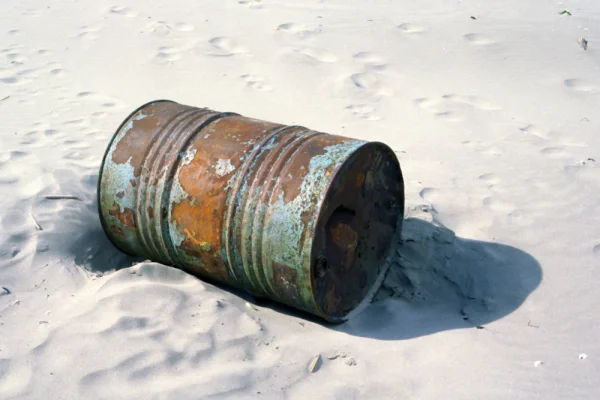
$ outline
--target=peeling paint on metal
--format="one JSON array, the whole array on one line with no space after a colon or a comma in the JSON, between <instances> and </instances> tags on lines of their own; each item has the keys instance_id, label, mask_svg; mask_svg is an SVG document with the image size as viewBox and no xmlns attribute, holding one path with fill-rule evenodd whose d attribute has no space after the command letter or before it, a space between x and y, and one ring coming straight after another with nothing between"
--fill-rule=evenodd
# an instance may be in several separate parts
<instances>
[{"instance_id":1,"label":"peeling paint on metal","mask_svg":"<svg viewBox=\"0 0 600 400\"><path fill-rule=\"evenodd\" d=\"M235 167L231 164L231 160L229 159L219 159L215 167L215 170L218 176L223 176L227 175L235 170Z\"/></svg>"}]
</instances>

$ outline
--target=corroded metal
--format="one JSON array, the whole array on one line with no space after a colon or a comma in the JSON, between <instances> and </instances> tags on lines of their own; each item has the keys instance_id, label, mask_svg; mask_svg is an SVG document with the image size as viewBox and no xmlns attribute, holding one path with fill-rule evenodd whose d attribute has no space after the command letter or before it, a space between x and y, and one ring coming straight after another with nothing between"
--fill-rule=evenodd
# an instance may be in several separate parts
<instances>
[{"instance_id":1,"label":"corroded metal","mask_svg":"<svg viewBox=\"0 0 600 400\"><path fill-rule=\"evenodd\" d=\"M333 322L340 322L363 300L380 275L395 232L400 229L404 204L403 181L399 164L392 150L382 143L362 141L313 131L300 126L288 126L183 105L169 101L155 101L139 108L124 121L109 144L101 167L98 194L99 211L104 230L115 245L125 252L179 267L204 278L225 283L317 315Z\"/></svg>"}]
</instances>

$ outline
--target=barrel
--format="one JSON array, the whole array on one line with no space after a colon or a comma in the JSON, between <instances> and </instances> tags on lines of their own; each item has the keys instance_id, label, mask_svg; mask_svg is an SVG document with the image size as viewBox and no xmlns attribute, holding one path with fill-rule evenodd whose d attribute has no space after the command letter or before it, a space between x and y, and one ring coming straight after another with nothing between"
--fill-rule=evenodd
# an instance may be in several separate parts
<instances>
[{"instance_id":1,"label":"barrel","mask_svg":"<svg viewBox=\"0 0 600 400\"><path fill-rule=\"evenodd\" d=\"M109 239L123 252L180 268L208 281L223 283L319 316L330 322L343 322L374 288L383 271L392 246L392 239L401 229L404 206L404 183L399 163L394 153L387 145L318 132L299 126L290 126L253 119L228 112L218 112L159 99L141 106L122 123L109 143L101 165L98 186L98 206L102 226Z\"/></svg>"}]
</instances>

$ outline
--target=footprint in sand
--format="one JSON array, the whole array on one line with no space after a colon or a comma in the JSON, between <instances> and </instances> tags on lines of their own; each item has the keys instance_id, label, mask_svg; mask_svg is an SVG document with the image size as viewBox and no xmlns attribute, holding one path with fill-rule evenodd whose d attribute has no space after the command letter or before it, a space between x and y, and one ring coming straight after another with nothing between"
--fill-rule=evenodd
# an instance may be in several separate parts
<instances>
[{"instance_id":1,"label":"footprint in sand","mask_svg":"<svg viewBox=\"0 0 600 400\"><path fill-rule=\"evenodd\" d=\"M452 107L452 105L449 105L442 101L437 100L433 99L422 98L415 100L416 105L420 108L431 112L435 117L451 122L459 122L464 121L467 117L459 110L447 109Z\"/></svg>"},{"instance_id":2,"label":"footprint in sand","mask_svg":"<svg viewBox=\"0 0 600 400\"><path fill-rule=\"evenodd\" d=\"M132 18L136 17L138 14L134 11L128 7L122 6L114 6L110 8L109 13L111 14L115 14L127 17Z\"/></svg>"},{"instance_id":3,"label":"footprint in sand","mask_svg":"<svg viewBox=\"0 0 600 400\"><path fill-rule=\"evenodd\" d=\"M402 32L410 36L416 36L421 35L427 32L426 28L418 24L408 23L404 23L397 26L397 28Z\"/></svg>"},{"instance_id":4,"label":"footprint in sand","mask_svg":"<svg viewBox=\"0 0 600 400\"><path fill-rule=\"evenodd\" d=\"M299 50L300 53L312 60L323 63L334 63L338 61L338 57L334 54L325 49L313 48L304 48Z\"/></svg>"},{"instance_id":5,"label":"footprint in sand","mask_svg":"<svg viewBox=\"0 0 600 400\"><path fill-rule=\"evenodd\" d=\"M368 90L374 90L380 85L380 81L374 73L366 72L358 73L351 75L350 79L357 88Z\"/></svg>"},{"instance_id":6,"label":"footprint in sand","mask_svg":"<svg viewBox=\"0 0 600 400\"><path fill-rule=\"evenodd\" d=\"M373 52L360 52L353 55L353 59L358 62L362 64L366 67L374 69L379 71L384 70L387 66L387 60L381 55L377 53Z\"/></svg>"},{"instance_id":7,"label":"footprint in sand","mask_svg":"<svg viewBox=\"0 0 600 400\"><path fill-rule=\"evenodd\" d=\"M527 134L536 136L543 139L548 139L547 135L543 130L536 126L531 124L530 124L518 129L520 130L520 131Z\"/></svg>"},{"instance_id":8,"label":"footprint in sand","mask_svg":"<svg viewBox=\"0 0 600 400\"><path fill-rule=\"evenodd\" d=\"M145 30L159 36L166 36L174 32L190 32L194 31L195 27L193 25L182 22L176 22L174 23L166 21L153 21L145 25L146 26Z\"/></svg>"},{"instance_id":9,"label":"footprint in sand","mask_svg":"<svg viewBox=\"0 0 600 400\"><path fill-rule=\"evenodd\" d=\"M38 17L42 16L43 12L43 10L41 9L26 9L22 14L23 16Z\"/></svg>"},{"instance_id":10,"label":"footprint in sand","mask_svg":"<svg viewBox=\"0 0 600 400\"><path fill-rule=\"evenodd\" d=\"M176 22L178 23L168 24L168 25L171 29L180 32L190 32L195 30L193 29L195 29L193 25L181 22Z\"/></svg>"},{"instance_id":11,"label":"footprint in sand","mask_svg":"<svg viewBox=\"0 0 600 400\"><path fill-rule=\"evenodd\" d=\"M480 176L479 176L478 180L479 179L491 185L492 185L496 184L500 182L500 179L496 174L492 173L488 173Z\"/></svg>"},{"instance_id":12,"label":"footprint in sand","mask_svg":"<svg viewBox=\"0 0 600 400\"><path fill-rule=\"evenodd\" d=\"M457 122L464 121L467 117L467 113L471 112L473 109L485 111L493 111L502 109L500 107L474 96L465 96L453 94L448 94L437 98L421 98L415 99L415 104L421 109L429 111L436 117L452 122Z\"/></svg>"},{"instance_id":13,"label":"footprint in sand","mask_svg":"<svg viewBox=\"0 0 600 400\"><path fill-rule=\"evenodd\" d=\"M492 103L486 101L474 96L465 96L453 94L442 95L442 99L449 101L457 103L462 103L475 108L486 111L490 111L501 110L502 108Z\"/></svg>"},{"instance_id":14,"label":"footprint in sand","mask_svg":"<svg viewBox=\"0 0 600 400\"><path fill-rule=\"evenodd\" d=\"M57 130L51 129L47 129L43 132L45 136L49 137L53 137L58 135L61 133Z\"/></svg>"},{"instance_id":15,"label":"footprint in sand","mask_svg":"<svg viewBox=\"0 0 600 400\"><path fill-rule=\"evenodd\" d=\"M485 35L474 33L469 33L462 36L469 43L480 46L486 46L491 45L496 43L496 41Z\"/></svg>"},{"instance_id":16,"label":"footprint in sand","mask_svg":"<svg viewBox=\"0 0 600 400\"><path fill-rule=\"evenodd\" d=\"M546 147L541 150L540 153L547 156L552 157L558 157L566 155L564 147Z\"/></svg>"},{"instance_id":17,"label":"footprint in sand","mask_svg":"<svg viewBox=\"0 0 600 400\"><path fill-rule=\"evenodd\" d=\"M99 27L94 27L85 26L81 27L80 32L77 36L77 38L84 40L94 40L98 38L97 32L99 32L101 28Z\"/></svg>"},{"instance_id":18,"label":"footprint in sand","mask_svg":"<svg viewBox=\"0 0 600 400\"><path fill-rule=\"evenodd\" d=\"M90 91L85 91L75 94L74 97L78 100L87 101L96 103L95 107L100 106L106 108L123 107L124 103L117 99ZM97 112L91 115L97 114L101 116L105 116L107 114L104 112Z\"/></svg>"},{"instance_id":19,"label":"footprint in sand","mask_svg":"<svg viewBox=\"0 0 600 400\"><path fill-rule=\"evenodd\" d=\"M63 125L68 126L81 126L86 125L86 123L85 119L73 119L75 120L70 120L63 122Z\"/></svg>"},{"instance_id":20,"label":"footprint in sand","mask_svg":"<svg viewBox=\"0 0 600 400\"><path fill-rule=\"evenodd\" d=\"M230 38L226 37L214 37L208 41L210 45L210 49L205 53L212 56L227 57L239 54L243 54L248 53L248 49L245 46L241 45L234 40Z\"/></svg>"},{"instance_id":21,"label":"footprint in sand","mask_svg":"<svg viewBox=\"0 0 600 400\"><path fill-rule=\"evenodd\" d=\"M483 207L491 211L509 214L515 211L515 206L510 203L502 201L492 197L485 197L482 201Z\"/></svg>"},{"instance_id":22,"label":"footprint in sand","mask_svg":"<svg viewBox=\"0 0 600 400\"><path fill-rule=\"evenodd\" d=\"M281 57L288 62L297 63L309 63L313 64L328 63L335 63L339 60L337 56L329 51L324 49L311 47L304 47L300 48L292 47L284 50Z\"/></svg>"},{"instance_id":23,"label":"footprint in sand","mask_svg":"<svg viewBox=\"0 0 600 400\"><path fill-rule=\"evenodd\" d=\"M583 92L596 93L600 91L599 86L589 81L582 79L568 79L564 81L564 85L569 88L575 91Z\"/></svg>"},{"instance_id":24,"label":"footprint in sand","mask_svg":"<svg viewBox=\"0 0 600 400\"><path fill-rule=\"evenodd\" d=\"M263 7L262 2L261 0L238 0L238 4L245 5L252 9L260 9Z\"/></svg>"},{"instance_id":25,"label":"footprint in sand","mask_svg":"<svg viewBox=\"0 0 600 400\"><path fill-rule=\"evenodd\" d=\"M171 62L176 61L182 58L181 51L179 48L170 46L164 46L160 47L159 46L156 56L157 59L161 61Z\"/></svg>"},{"instance_id":26,"label":"footprint in sand","mask_svg":"<svg viewBox=\"0 0 600 400\"><path fill-rule=\"evenodd\" d=\"M9 85L18 85L30 82L26 79L20 78L17 76L8 76L6 77L0 78L0 83L3 83Z\"/></svg>"},{"instance_id":27,"label":"footprint in sand","mask_svg":"<svg viewBox=\"0 0 600 400\"><path fill-rule=\"evenodd\" d=\"M21 69L13 63L12 65L7 68L0 69L0 82L5 84L12 85L20 85L28 83L35 79L39 76L39 69Z\"/></svg>"},{"instance_id":28,"label":"footprint in sand","mask_svg":"<svg viewBox=\"0 0 600 400\"><path fill-rule=\"evenodd\" d=\"M56 62L51 62L47 64L46 63L45 71L47 71L51 76L58 77L62 77L66 74L65 73L61 64Z\"/></svg>"},{"instance_id":29,"label":"footprint in sand","mask_svg":"<svg viewBox=\"0 0 600 400\"><path fill-rule=\"evenodd\" d=\"M21 32L20 31L15 29L16 30L9 30L7 33L8 35L13 36L17 35Z\"/></svg>"},{"instance_id":30,"label":"footprint in sand","mask_svg":"<svg viewBox=\"0 0 600 400\"><path fill-rule=\"evenodd\" d=\"M567 133L561 131L551 130L545 130L533 124L530 124L518 129L526 134L531 135L560 144L561 146L554 146L547 148L561 148L562 146L575 147L585 147L587 143L577 140L577 134L573 132ZM549 154L553 152L551 149L546 151L542 150L542 153Z\"/></svg>"},{"instance_id":31,"label":"footprint in sand","mask_svg":"<svg viewBox=\"0 0 600 400\"><path fill-rule=\"evenodd\" d=\"M247 87L256 90L267 92L273 91L273 87L270 84L266 83L265 78L259 75L244 74L240 76L245 82Z\"/></svg>"},{"instance_id":32,"label":"footprint in sand","mask_svg":"<svg viewBox=\"0 0 600 400\"><path fill-rule=\"evenodd\" d=\"M12 66L17 66L21 65L27 61L28 61L28 57L27 57L20 52L21 51L14 49L16 50L9 50L5 56Z\"/></svg>"},{"instance_id":33,"label":"footprint in sand","mask_svg":"<svg viewBox=\"0 0 600 400\"><path fill-rule=\"evenodd\" d=\"M95 112L91 114L92 116L92 117L100 119L100 118L104 118L108 115L107 114L106 112Z\"/></svg>"},{"instance_id":34,"label":"footprint in sand","mask_svg":"<svg viewBox=\"0 0 600 400\"><path fill-rule=\"evenodd\" d=\"M320 32L322 28L308 28L306 24L292 23L285 23L278 26L276 30L279 32L297 37L300 39L306 39L311 37Z\"/></svg>"},{"instance_id":35,"label":"footprint in sand","mask_svg":"<svg viewBox=\"0 0 600 400\"><path fill-rule=\"evenodd\" d=\"M439 189L435 188L431 188L425 187L427 188L423 188L419 193L419 196L423 199L431 204L438 202L441 198L441 192Z\"/></svg>"},{"instance_id":36,"label":"footprint in sand","mask_svg":"<svg viewBox=\"0 0 600 400\"><path fill-rule=\"evenodd\" d=\"M375 114L375 109L371 106L364 104L359 104L355 105L350 105L345 108L350 111L353 115L361 119L372 121L380 120L382 118L376 115Z\"/></svg>"}]
</instances>

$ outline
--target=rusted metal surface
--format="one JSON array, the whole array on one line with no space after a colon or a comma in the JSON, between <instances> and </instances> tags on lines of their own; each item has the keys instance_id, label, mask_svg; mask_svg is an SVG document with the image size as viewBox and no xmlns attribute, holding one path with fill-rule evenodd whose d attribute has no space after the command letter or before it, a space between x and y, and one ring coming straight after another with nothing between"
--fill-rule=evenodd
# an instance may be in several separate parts
<instances>
[{"instance_id":1,"label":"rusted metal surface","mask_svg":"<svg viewBox=\"0 0 600 400\"><path fill-rule=\"evenodd\" d=\"M179 267L204 278L225 283L317 315L331 322L340 322L357 306L374 284L390 250L392 235L400 228L404 204L404 188L399 164L393 152L383 143L368 142L317 132L298 126L288 126L182 105L168 101L156 101L140 107L123 122L109 145L101 167L98 194L99 211L104 230L115 245L125 252Z\"/></svg>"}]
</instances>

